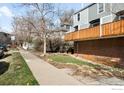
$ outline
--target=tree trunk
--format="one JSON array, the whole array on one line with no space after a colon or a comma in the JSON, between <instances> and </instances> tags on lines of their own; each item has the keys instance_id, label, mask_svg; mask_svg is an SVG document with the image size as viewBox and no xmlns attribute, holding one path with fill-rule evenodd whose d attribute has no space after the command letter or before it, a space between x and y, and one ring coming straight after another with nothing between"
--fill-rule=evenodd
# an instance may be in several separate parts
<instances>
[{"instance_id":1,"label":"tree trunk","mask_svg":"<svg viewBox=\"0 0 124 93\"><path fill-rule=\"evenodd\" d=\"M52 42L53 41L49 40L49 44L50 52L53 52Z\"/></svg>"},{"instance_id":2,"label":"tree trunk","mask_svg":"<svg viewBox=\"0 0 124 93\"><path fill-rule=\"evenodd\" d=\"M43 54L46 55L46 36L44 34L44 47Z\"/></svg>"}]
</instances>

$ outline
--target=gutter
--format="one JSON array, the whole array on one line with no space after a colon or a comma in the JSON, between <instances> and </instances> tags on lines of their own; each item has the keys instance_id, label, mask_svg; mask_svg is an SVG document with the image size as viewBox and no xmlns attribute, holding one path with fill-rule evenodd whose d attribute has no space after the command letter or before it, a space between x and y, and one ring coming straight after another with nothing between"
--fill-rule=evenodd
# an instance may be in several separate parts
<instances>
[{"instance_id":1,"label":"gutter","mask_svg":"<svg viewBox=\"0 0 124 93\"><path fill-rule=\"evenodd\" d=\"M95 4L97 3L92 3L88 5L74 13L74 15L86 9Z\"/></svg>"}]
</instances>

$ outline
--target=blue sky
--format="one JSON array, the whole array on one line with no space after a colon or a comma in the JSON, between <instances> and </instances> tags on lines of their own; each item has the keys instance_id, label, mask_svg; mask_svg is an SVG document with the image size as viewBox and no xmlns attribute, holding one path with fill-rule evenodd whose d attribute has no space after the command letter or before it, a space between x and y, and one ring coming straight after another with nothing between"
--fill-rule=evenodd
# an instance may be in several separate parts
<instances>
[{"instance_id":1,"label":"blue sky","mask_svg":"<svg viewBox=\"0 0 124 93\"><path fill-rule=\"evenodd\" d=\"M7 32L11 32L12 31L11 28L12 28L11 25L12 17L19 15L23 15L26 9L23 7L22 7L18 4L0 4L0 27L3 29ZM86 4L76 3L71 3L73 4L69 3L60 3L55 5L58 6L63 9L68 10L69 9L73 9L78 10L84 7Z\"/></svg>"}]
</instances>

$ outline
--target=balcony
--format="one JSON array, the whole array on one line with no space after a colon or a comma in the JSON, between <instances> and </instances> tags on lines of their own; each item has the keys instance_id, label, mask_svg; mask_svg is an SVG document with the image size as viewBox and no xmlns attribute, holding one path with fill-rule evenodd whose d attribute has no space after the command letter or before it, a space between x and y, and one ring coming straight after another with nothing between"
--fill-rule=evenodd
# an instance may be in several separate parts
<instances>
[{"instance_id":1,"label":"balcony","mask_svg":"<svg viewBox=\"0 0 124 93\"><path fill-rule=\"evenodd\" d=\"M103 38L108 38L116 36L116 37L123 36L124 34L124 20L120 20L118 21L109 23L101 25L101 32L100 30L100 26L98 26L90 28L83 29L73 32L66 34L64 38L65 41L74 41L89 40Z\"/></svg>"}]
</instances>

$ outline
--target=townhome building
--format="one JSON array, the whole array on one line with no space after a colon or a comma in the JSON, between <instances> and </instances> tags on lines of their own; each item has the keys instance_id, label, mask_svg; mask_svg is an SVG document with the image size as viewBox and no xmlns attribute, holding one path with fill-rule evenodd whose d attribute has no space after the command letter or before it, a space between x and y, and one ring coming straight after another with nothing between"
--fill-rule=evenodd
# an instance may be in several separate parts
<instances>
[{"instance_id":1,"label":"townhome building","mask_svg":"<svg viewBox=\"0 0 124 93\"><path fill-rule=\"evenodd\" d=\"M74 51L76 55L77 53L80 57L91 60L94 62L102 63L102 64L114 66L123 66L124 64L124 19L124 4L122 3L93 3L88 5L82 9L74 13L73 18L73 25L74 31L71 32L66 34L64 38L65 41L73 41L74 43Z\"/></svg>"}]
</instances>

